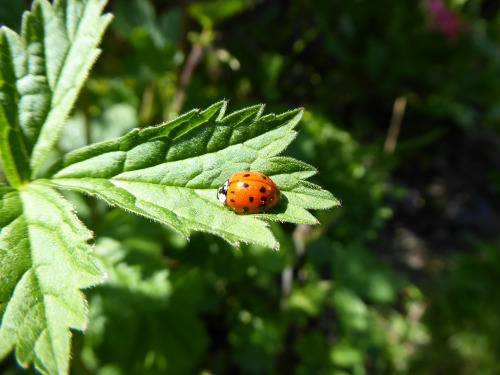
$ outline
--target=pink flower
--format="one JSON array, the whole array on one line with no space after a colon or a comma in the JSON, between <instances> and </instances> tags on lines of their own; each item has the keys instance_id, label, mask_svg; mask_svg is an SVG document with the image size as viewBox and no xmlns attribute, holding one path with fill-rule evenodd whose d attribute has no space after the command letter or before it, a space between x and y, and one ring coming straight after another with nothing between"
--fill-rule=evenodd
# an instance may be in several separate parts
<instances>
[{"instance_id":1,"label":"pink flower","mask_svg":"<svg viewBox=\"0 0 500 375\"><path fill-rule=\"evenodd\" d=\"M440 31L447 36L451 37L457 34L458 30L458 24L456 14L451 10L444 4L443 0L423 0L424 4L429 15L432 23L432 27Z\"/></svg>"}]
</instances>

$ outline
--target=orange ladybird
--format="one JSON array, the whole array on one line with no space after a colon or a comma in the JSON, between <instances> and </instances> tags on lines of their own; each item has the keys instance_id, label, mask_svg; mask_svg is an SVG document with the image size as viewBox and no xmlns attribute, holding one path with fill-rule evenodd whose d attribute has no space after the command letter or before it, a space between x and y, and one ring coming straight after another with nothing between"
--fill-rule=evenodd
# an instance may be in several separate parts
<instances>
[{"instance_id":1,"label":"orange ladybird","mask_svg":"<svg viewBox=\"0 0 500 375\"><path fill-rule=\"evenodd\" d=\"M280 193L275 183L268 177L261 173L255 172L244 171L235 173L219 187L217 197L223 205L227 205L235 212L241 214L248 214L264 212L275 206L280 200Z\"/></svg>"}]
</instances>

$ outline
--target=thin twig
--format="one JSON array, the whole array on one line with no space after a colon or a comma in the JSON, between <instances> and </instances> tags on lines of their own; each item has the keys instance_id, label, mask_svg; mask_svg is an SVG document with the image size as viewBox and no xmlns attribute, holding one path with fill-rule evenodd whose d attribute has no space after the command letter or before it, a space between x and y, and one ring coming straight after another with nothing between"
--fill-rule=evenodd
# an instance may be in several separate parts
<instances>
[{"instance_id":1,"label":"thin twig","mask_svg":"<svg viewBox=\"0 0 500 375\"><path fill-rule=\"evenodd\" d=\"M296 265L296 261L300 260L304 256L306 249L306 242L311 233L311 227L307 225L300 224L296 226L294 231L293 236L295 248L295 256L285 268L282 272L281 277L281 308L286 311L289 307L288 302L288 298L291 292L293 281L294 275L293 277L294 266ZM298 281L304 281L303 279Z\"/></svg>"},{"instance_id":2,"label":"thin twig","mask_svg":"<svg viewBox=\"0 0 500 375\"><path fill-rule=\"evenodd\" d=\"M403 118L407 101L406 96L400 96L394 101L392 116L389 128L387 134L386 139L383 150L385 155L392 155L395 149Z\"/></svg>"},{"instance_id":3,"label":"thin twig","mask_svg":"<svg viewBox=\"0 0 500 375\"><path fill-rule=\"evenodd\" d=\"M92 120L90 112L90 96L88 88L85 84L82 88L81 94L80 96L82 112L84 117L84 124L85 144L89 146L92 142L92 131L91 126Z\"/></svg>"},{"instance_id":4,"label":"thin twig","mask_svg":"<svg viewBox=\"0 0 500 375\"><path fill-rule=\"evenodd\" d=\"M90 112L90 108L91 102L90 93L88 88L85 84L82 89L81 96L81 107L84 119L85 144L88 145L92 144L92 117ZM90 211L90 218L93 227L97 227L100 217L97 210L96 202L96 198L90 196L86 196L86 201Z\"/></svg>"},{"instance_id":5,"label":"thin twig","mask_svg":"<svg viewBox=\"0 0 500 375\"><path fill-rule=\"evenodd\" d=\"M201 43L195 43L192 47L185 64L181 74L178 88L174 96L171 108L171 113L178 114L182 108L185 98L185 93L193 74L195 68L198 63L203 52L203 47Z\"/></svg>"},{"instance_id":6,"label":"thin twig","mask_svg":"<svg viewBox=\"0 0 500 375\"><path fill-rule=\"evenodd\" d=\"M143 94L141 105L139 111L139 123L141 126L149 123L151 119L153 110L153 104L155 96L155 88L156 84L153 80L146 88Z\"/></svg>"}]
</instances>

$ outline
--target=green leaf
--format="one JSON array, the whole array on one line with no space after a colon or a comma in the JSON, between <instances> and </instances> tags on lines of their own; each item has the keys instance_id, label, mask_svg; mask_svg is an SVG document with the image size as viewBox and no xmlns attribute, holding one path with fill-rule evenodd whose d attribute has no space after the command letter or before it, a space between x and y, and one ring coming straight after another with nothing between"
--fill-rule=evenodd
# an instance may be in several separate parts
<instances>
[{"instance_id":1,"label":"green leaf","mask_svg":"<svg viewBox=\"0 0 500 375\"><path fill-rule=\"evenodd\" d=\"M15 85L16 80L14 72L14 66L10 49L8 47L5 31L0 28L0 156L5 174L12 186L19 186L29 180L29 157L17 119L17 101L19 100Z\"/></svg>"},{"instance_id":2,"label":"green leaf","mask_svg":"<svg viewBox=\"0 0 500 375\"><path fill-rule=\"evenodd\" d=\"M0 30L0 154L9 180L13 186L18 186L27 181L29 176L36 177L48 155L58 140L65 121L88 74L100 51L97 46L105 30L111 19L111 15L100 15L107 2L102 0L55 0L52 6L47 0L37 0L33 2L31 12L24 12L21 35L5 27ZM30 169L25 168L29 162Z\"/></svg>"},{"instance_id":3,"label":"green leaf","mask_svg":"<svg viewBox=\"0 0 500 375\"><path fill-rule=\"evenodd\" d=\"M95 256L107 271L110 279L89 293L91 321L83 339L84 351L96 354L90 362L87 357L82 359L89 372L100 373L104 367L113 367L116 372L124 374L145 374L149 373L186 374L192 373L205 354L208 342L198 311L201 304L196 298L204 293L203 277L195 267L181 277L177 276L173 286L165 267L164 248L152 232L153 225L146 220L114 211L109 217L117 228L105 227L107 234L112 235L122 231L120 224L130 230L119 235L120 239L99 235L95 248Z\"/></svg>"},{"instance_id":4,"label":"green leaf","mask_svg":"<svg viewBox=\"0 0 500 375\"><path fill-rule=\"evenodd\" d=\"M51 178L42 182L52 186L80 191L97 196L114 205L169 225L183 235L188 236L191 230L200 230L215 234L234 244L244 241L276 248L278 244L263 218L298 223L315 224L319 222L305 209L324 209L336 206L340 203L328 192L304 180L318 172L312 166L288 157L275 157L293 141L297 133L293 130L302 116L303 110L299 109L279 115L262 116L263 105L253 106L224 117L227 102L219 102L201 112L195 110L159 126L133 131L121 138L89 146L68 154L51 168L48 173ZM282 194L282 201L271 211L264 214L238 215L220 205L216 197L216 190L232 173L243 170L259 171L268 175L276 182Z\"/></svg>"},{"instance_id":5,"label":"green leaf","mask_svg":"<svg viewBox=\"0 0 500 375\"><path fill-rule=\"evenodd\" d=\"M102 281L105 276L91 258L89 242L92 238L91 234L75 215L73 207L52 188L32 182L19 191L0 185L0 314L3 314L0 329L0 361L14 349L18 363L25 367L32 363L38 371L44 374L67 374L70 355L70 335L69 328L84 330L87 324L87 311L84 296L79 289L87 288Z\"/></svg>"},{"instance_id":6,"label":"green leaf","mask_svg":"<svg viewBox=\"0 0 500 375\"><path fill-rule=\"evenodd\" d=\"M201 25L205 28L212 28L223 21L235 15L244 11L249 7L249 3L244 0L217 0L213 1L199 1L190 5L189 10L190 15Z\"/></svg>"}]
</instances>

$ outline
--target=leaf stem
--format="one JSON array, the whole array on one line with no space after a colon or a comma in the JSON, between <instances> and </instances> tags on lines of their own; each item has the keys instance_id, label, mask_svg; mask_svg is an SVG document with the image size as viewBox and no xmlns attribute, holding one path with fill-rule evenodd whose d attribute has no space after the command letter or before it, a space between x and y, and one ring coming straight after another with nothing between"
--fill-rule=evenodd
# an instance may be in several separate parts
<instances>
[{"instance_id":1,"label":"leaf stem","mask_svg":"<svg viewBox=\"0 0 500 375\"><path fill-rule=\"evenodd\" d=\"M85 84L82 88L81 97L81 103L82 111L84 116L85 136L85 144L89 146L92 142L91 125L91 117L89 108L90 106L90 101L88 88Z\"/></svg>"},{"instance_id":2,"label":"leaf stem","mask_svg":"<svg viewBox=\"0 0 500 375\"><path fill-rule=\"evenodd\" d=\"M87 85L82 86L81 99L81 106L84 117L85 137L85 141L86 145L90 145L92 142L92 118L90 112L90 100L89 91ZM85 199L90 211L90 216L91 224L96 228L99 217L97 210L96 203L95 199L91 196L86 196Z\"/></svg>"},{"instance_id":3,"label":"leaf stem","mask_svg":"<svg viewBox=\"0 0 500 375\"><path fill-rule=\"evenodd\" d=\"M185 98L185 93L188 86L191 80L194 70L198 63L203 52L205 46L209 40L210 30L204 28L200 35L198 40L192 47L180 76L179 86L174 96L173 101L169 115L178 115L182 108Z\"/></svg>"},{"instance_id":4,"label":"leaf stem","mask_svg":"<svg viewBox=\"0 0 500 375\"><path fill-rule=\"evenodd\" d=\"M395 101L393 107L393 111L391 120L383 150L385 155L392 155L394 152L399 134L404 114L407 101L406 96L399 96Z\"/></svg>"}]
</instances>

